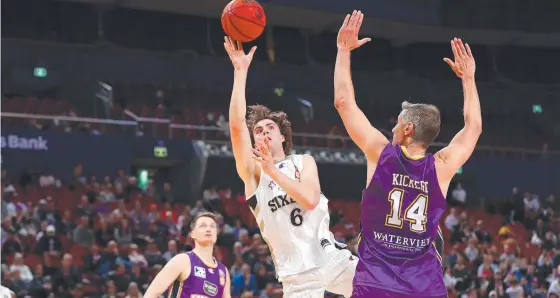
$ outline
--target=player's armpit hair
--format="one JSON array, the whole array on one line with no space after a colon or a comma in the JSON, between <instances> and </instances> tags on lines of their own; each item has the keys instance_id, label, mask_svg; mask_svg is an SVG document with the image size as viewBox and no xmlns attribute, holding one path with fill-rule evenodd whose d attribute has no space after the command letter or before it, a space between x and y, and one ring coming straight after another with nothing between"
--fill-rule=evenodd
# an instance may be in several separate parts
<instances>
[{"instance_id":1,"label":"player's armpit hair","mask_svg":"<svg viewBox=\"0 0 560 298\"><path fill-rule=\"evenodd\" d=\"M413 138L414 140L423 144L427 147L433 142L440 132L441 118L439 109L436 106L428 104L414 104L406 101L402 103L402 115L404 123L413 123L414 127L414 134Z\"/></svg>"},{"instance_id":2,"label":"player's armpit hair","mask_svg":"<svg viewBox=\"0 0 560 298\"><path fill-rule=\"evenodd\" d=\"M290 155L293 146L292 137L292 133L291 122L289 121L286 113L281 111L273 111L267 107L262 105L253 105L248 107L247 125L250 133L252 145L254 142L253 131L256 124L260 121L265 119L269 119L276 123L280 129L280 133L284 136L285 140L283 144L283 150L286 155Z\"/></svg>"}]
</instances>

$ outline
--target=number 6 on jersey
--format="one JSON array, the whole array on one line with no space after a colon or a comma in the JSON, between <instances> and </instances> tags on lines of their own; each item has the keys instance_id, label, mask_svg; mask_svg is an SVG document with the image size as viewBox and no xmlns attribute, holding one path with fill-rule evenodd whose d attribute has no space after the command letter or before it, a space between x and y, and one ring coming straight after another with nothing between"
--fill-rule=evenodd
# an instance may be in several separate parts
<instances>
[{"instance_id":1,"label":"number 6 on jersey","mask_svg":"<svg viewBox=\"0 0 560 298\"><path fill-rule=\"evenodd\" d=\"M422 233L426 231L426 223L427 213L428 197L423 194L419 194L416 198L404 211L405 215L404 220L410 221L410 231L417 233ZM403 228L403 219L401 215L404 192L402 189L394 189L389 192L388 198L391 209L390 213L386 217L385 225L398 228Z\"/></svg>"}]
</instances>

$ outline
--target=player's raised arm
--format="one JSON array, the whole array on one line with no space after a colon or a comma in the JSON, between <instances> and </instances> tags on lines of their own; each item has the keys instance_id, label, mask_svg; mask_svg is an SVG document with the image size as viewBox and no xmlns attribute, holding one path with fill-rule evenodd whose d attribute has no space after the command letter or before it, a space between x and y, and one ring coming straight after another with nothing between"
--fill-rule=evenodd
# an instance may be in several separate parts
<instances>
[{"instance_id":1,"label":"player's raised arm","mask_svg":"<svg viewBox=\"0 0 560 298\"><path fill-rule=\"evenodd\" d=\"M248 69L253 57L256 47L253 47L248 54L244 53L241 43L232 41L229 37L224 37L225 41L224 46L231 60L234 67L234 81L229 111L229 118L230 132L232 143L232 148L236 164L237 171L242 180L246 182L253 177L256 164L252 159L251 148L252 148L250 135L246 123L246 112L247 108L245 91Z\"/></svg>"},{"instance_id":2,"label":"player's raised arm","mask_svg":"<svg viewBox=\"0 0 560 298\"><path fill-rule=\"evenodd\" d=\"M169 287L173 282L179 278L184 279L188 278L190 274L191 263L190 258L187 254L182 253L182 254L177 255L170 260L156 276L154 280L151 283L143 297L146 298L157 298L161 296ZM186 269L189 272L185 272Z\"/></svg>"},{"instance_id":3,"label":"player's raised arm","mask_svg":"<svg viewBox=\"0 0 560 298\"><path fill-rule=\"evenodd\" d=\"M464 45L460 39L455 38L451 41L451 45L454 57L454 61L445 57L444 61L448 63L457 76L461 78L464 91L464 128L457 133L448 146L444 148L435 154L437 165L438 179L447 185L440 185L446 188L452 178L461 166L466 162L473 152L482 130L482 123L481 110L479 98L474 77L476 68L475 61L470 48L468 44Z\"/></svg>"},{"instance_id":4,"label":"player's raised arm","mask_svg":"<svg viewBox=\"0 0 560 298\"><path fill-rule=\"evenodd\" d=\"M338 51L335 65L334 78L334 104L343 121L345 127L352 139L365 154L369 161L376 162L384 147L388 142L387 138L378 130L374 128L365 115L357 105L351 76L350 63L350 53L353 49L357 48L370 41L370 38L358 39L358 35L364 16L360 11L354 11L352 15L347 15L342 26L339 31L337 39L337 43Z\"/></svg>"}]
</instances>

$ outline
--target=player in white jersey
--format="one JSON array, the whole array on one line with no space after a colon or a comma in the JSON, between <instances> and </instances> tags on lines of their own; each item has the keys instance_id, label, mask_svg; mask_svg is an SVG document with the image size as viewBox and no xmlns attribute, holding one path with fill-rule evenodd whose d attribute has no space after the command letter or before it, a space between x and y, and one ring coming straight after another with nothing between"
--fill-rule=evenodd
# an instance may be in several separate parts
<instances>
[{"instance_id":1,"label":"player in white jersey","mask_svg":"<svg viewBox=\"0 0 560 298\"><path fill-rule=\"evenodd\" d=\"M324 290L350 298L352 291L352 281L358 260L341 244L335 242L334 237L329 230L328 199L321 193L316 164L312 156L306 155L291 155L292 139L291 125L284 112L273 112L269 109L260 105L249 107L249 114L246 120L247 109L245 95L247 72L256 48L254 46L247 55L243 51L241 44L233 42L226 36L224 46L234 66L234 82L229 113L230 128L233 151L239 176L244 181L248 204L256 219L264 239L268 245L275 264L277 278L283 283L284 298L307 298L324 297Z\"/></svg>"},{"instance_id":2,"label":"player in white jersey","mask_svg":"<svg viewBox=\"0 0 560 298\"><path fill-rule=\"evenodd\" d=\"M8 288L1 285L0 286L0 298L14 298L16 297L15 293Z\"/></svg>"}]
</instances>

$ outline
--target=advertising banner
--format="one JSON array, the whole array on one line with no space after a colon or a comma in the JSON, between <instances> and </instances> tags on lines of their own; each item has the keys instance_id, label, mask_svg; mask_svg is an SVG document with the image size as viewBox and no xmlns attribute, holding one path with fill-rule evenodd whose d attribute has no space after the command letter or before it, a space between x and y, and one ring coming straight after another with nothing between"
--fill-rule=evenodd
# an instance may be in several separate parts
<instances>
[{"instance_id":1,"label":"advertising banner","mask_svg":"<svg viewBox=\"0 0 560 298\"><path fill-rule=\"evenodd\" d=\"M193 155L193 149L192 142L187 140L178 140L170 141L157 139L150 137L141 137L110 135L95 135L84 132L67 133L35 130L36 129L7 129L3 127L1 137L2 167L8 169L14 176L27 169L39 172L47 171L64 181L71 181L74 167L78 164L82 164L84 169L84 175L102 177L106 175L115 175L120 168L126 172L130 170L134 159L173 160L186 163Z\"/></svg>"}]
</instances>

